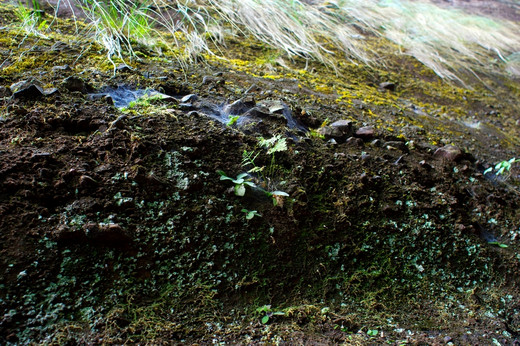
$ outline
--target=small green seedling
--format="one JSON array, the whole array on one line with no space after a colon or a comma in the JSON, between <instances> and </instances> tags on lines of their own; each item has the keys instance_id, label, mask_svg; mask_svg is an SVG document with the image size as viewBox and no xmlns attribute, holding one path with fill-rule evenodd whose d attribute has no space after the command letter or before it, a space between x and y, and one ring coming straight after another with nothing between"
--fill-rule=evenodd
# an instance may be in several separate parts
<instances>
[{"instance_id":1,"label":"small green seedling","mask_svg":"<svg viewBox=\"0 0 520 346\"><path fill-rule=\"evenodd\" d=\"M232 181L235 185L234 189L235 193L235 195L240 196L244 196L245 194L246 189L246 185L254 188L256 185L255 183L251 182L248 173L242 173L237 176L236 179L234 179L226 175L226 173L222 171L217 172L221 175L220 180L228 180Z\"/></svg>"},{"instance_id":2,"label":"small green seedling","mask_svg":"<svg viewBox=\"0 0 520 346\"><path fill-rule=\"evenodd\" d=\"M265 192L268 196L272 198L274 207L275 206L277 206L283 198L284 197L289 197L289 194L285 193L287 192L279 191L272 191L274 192L265 191Z\"/></svg>"},{"instance_id":3,"label":"small green seedling","mask_svg":"<svg viewBox=\"0 0 520 346\"><path fill-rule=\"evenodd\" d=\"M378 330L374 329L370 329L367 331L367 335L373 337L374 337L378 335Z\"/></svg>"},{"instance_id":4,"label":"small green seedling","mask_svg":"<svg viewBox=\"0 0 520 346\"><path fill-rule=\"evenodd\" d=\"M246 214L246 220L250 220L256 216L257 216L261 217L261 213L260 215L256 210L250 210L252 211L245 209L240 210Z\"/></svg>"},{"instance_id":5,"label":"small green seedling","mask_svg":"<svg viewBox=\"0 0 520 346\"><path fill-rule=\"evenodd\" d=\"M497 241L492 241L494 242L489 242L488 244L497 246L501 248L508 248L508 245L506 244L501 243Z\"/></svg>"},{"instance_id":6,"label":"small green seedling","mask_svg":"<svg viewBox=\"0 0 520 346\"><path fill-rule=\"evenodd\" d=\"M229 116L229 119L227 123L226 124L227 126L231 126L235 124L238 120L240 117L240 115L235 115L237 116Z\"/></svg>"},{"instance_id":7,"label":"small green seedling","mask_svg":"<svg viewBox=\"0 0 520 346\"><path fill-rule=\"evenodd\" d=\"M285 312L281 311L274 311L271 307L271 305L265 305L256 309L256 312L262 315L264 315L261 319L262 324L267 324L272 316L276 315L283 316L285 315Z\"/></svg>"},{"instance_id":8,"label":"small green seedling","mask_svg":"<svg viewBox=\"0 0 520 346\"><path fill-rule=\"evenodd\" d=\"M490 167L483 172L484 175L490 173L494 170L496 171L495 175L503 175L507 173L505 172L510 172L513 163L517 162L516 158L512 158L512 159L505 161L507 160L497 163L494 167Z\"/></svg>"}]
</instances>

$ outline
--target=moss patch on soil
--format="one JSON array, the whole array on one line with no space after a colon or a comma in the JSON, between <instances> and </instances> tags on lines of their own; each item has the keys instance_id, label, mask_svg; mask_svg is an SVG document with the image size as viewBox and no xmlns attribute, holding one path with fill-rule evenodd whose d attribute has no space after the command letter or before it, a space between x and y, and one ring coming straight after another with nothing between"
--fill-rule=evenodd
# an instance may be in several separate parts
<instances>
[{"instance_id":1,"label":"moss patch on soil","mask_svg":"<svg viewBox=\"0 0 520 346\"><path fill-rule=\"evenodd\" d=\"M489 165L518 155L518 81L488 75L470 88L448 84L380 38L366 39L386 64L367 67L338 59L336 72L313 62L291 59L246 37L231 41L222 58L204 54L198 64L180 64L174 50L143 49L139 59L125 58L126 67L115 71L102 48L56 32L43 41L6 26L1 43L0 164L0 341L7 343L272 343L442 343L513 343L520 335L518 280L520 257L518 250L520 229L518 167L514 167L508 180L482 173ZM108 98L89 95L123 85L133 90L150 88L172 97L138 102L118 110ZM253 164L264 171L251 173L244 197L236 196L232 181L220 180L219 169L234 178L252 168L243 164L244 152L257 154ZM46 88L58 88L56 93L35 97L18 97L9 90L11 84L34 77ZM353 131L332 141L301 129L323 129L338 120L351 120ZM250 114L252 122L227 125L217 120L217 113L239 101L241 119ZM277 134L286 139L287 149L270 155L257 138L270 138ZM450 144L462 149L456 157L439 154L438 149ZM354 132L368 125L375 129L370 138ZM76 88L65 80L71 76L85 83ZM288 127L287 109L299 128ZM274 199L263 191L288 193ZM379 86L386 81L395 84L392 91ZM11 10L2 9L1 18L8 18ZM250 220L244 210L259 213Z\"/></svg>"}]
</instances>

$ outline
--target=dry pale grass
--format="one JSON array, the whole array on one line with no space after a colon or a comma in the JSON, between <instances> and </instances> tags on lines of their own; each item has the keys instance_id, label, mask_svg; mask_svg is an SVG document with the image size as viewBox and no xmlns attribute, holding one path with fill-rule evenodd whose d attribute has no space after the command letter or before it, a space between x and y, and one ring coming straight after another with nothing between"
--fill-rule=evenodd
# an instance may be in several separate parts
<instances>
[{"instance_id":1,"label":"dry pale grass","mask_svg":"<svg viewBox=\"0 0 520 346\"><path fill-rule=\"evenodd\" d=\"M110 0L109 4L101 0L69 0L68 6L80 8L92 24L91 34L106 47L109 56L121 56L122 51L132 51L132 42L151 43L153 37L160 36L161 28L173 34L184 58L193 58L203 53L219 54L213 47L225 46L225 38L238 34L251 36L291 56L296 56L319 61L333 68L339 58L369 65L377 63L376 52L371 52L364 40L366 34L379 35L397 44L403 54L411 55L443 78L457 80L462 73L500 72L520 76L520 24L467 14L457 10L441 8L425 0L335 0L327 1L305 0L151 0L143 2L130 2L122 0Z\"/></svg>"}]
</instances>

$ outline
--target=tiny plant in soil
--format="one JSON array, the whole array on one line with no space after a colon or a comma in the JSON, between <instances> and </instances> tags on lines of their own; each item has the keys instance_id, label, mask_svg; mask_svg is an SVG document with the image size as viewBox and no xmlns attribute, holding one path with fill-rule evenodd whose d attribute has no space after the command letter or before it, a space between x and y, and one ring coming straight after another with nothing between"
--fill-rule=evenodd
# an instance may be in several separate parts
<instances>
[{"instance_id":1,"label":"tiny plant in soil","mask_svg":"<svg viewBox=\"0 0 520 346\"><path fill-rule=\"evenodd\" d=\"M286 312L281 311L277 311L271 308L271 305L265 305L256 309L256 312L261 316L262 316L261 320L262 324L267 324L272 316L278 315L280 316L284 316Z\"/></svg>"},{"instance_id":2,"label":"tiny plant in soil","mask_svg":"<svg viewBox=\"0 0 520 346\"><path fill-rule=\"evenodd\" d=\"M503 176L507 179L510 175L510 171L514 163L517 162L516 158L512 158L512 159L499 162L494 167L490 167L483 172L484 175L490 173L494 171L496 176Z\"/></svg>"},{"instance_id":3,"label":"tiny plant in soil","mask_svg":"<svg viewBox=\"0 0 520 346\"><path fill-rule=\"evenodd\" d=\"M233 116L229 116L229 119L227 123L225 124L230 127L231 126L235 124L238 120L240 117L240 115L237 115Z\"/></svg>"},{"instance_id":4,"label":"tiny plant in soil","mask_svg":"<svg viewBox=\"0 0 520 346\"><path fill-rule=\"evenodd\" d=\"M248 173L242 173L238 175L235 179L228 176L226 174L224 171L219 171L217 172L221 175L220 180L228 180L232 181L235 185L234 190L235 191L235 195L240 196L244 196L245 194L246 189L246 185L252 187L256 187L256 184L250 181L251 178L250 178Z\"/></svg>"},{"instance_id":5,"label":"tiny plant in soil","mask_svg":"<svg viewBox=\"0 0 520 346\"><path fill-rule=\"evenodd\" d=\"M254 218L256 216L261 217L261 214L257 212L259 211L253 210L248 210L244 208L244 209L240 210L244 213L245 213L246 220L250 220Z\"/></svg>"}]
</instances>

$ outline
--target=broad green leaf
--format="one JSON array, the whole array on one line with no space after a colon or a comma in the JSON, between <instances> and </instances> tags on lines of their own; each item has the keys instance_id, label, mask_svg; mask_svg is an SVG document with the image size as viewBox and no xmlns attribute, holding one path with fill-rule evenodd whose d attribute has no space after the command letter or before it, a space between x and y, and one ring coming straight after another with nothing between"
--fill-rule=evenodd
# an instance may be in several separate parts
<instances>
[{"instance_id":1,"label":"broad green leaf","mask_svg":"<svg viewBox=\"0 0 520 346\"><path fill-rule=\"evenodd\" d=\"M284 196L288 197L290 195L285 192L281 191L275 191L270 193L270 194L274 196Z\"/></svg>"},{"instance_id":2,"label":"broad green leaf","mask_svg":"<svg viewBox=\"0 0 520 346\"><path fill-rule=\"evenodd\" d=\"M244 184L239 184L235 185L235 194L238 196L244 196L245 194L246 189Z\"/></svg>"},{"instance_id":3,"label":"broad green leaf","mask_svg":"<svg viewBox=\"0 0 520 346\"><path fill-rule=\"evenodd\" d=\"M269 320L269 316L267 315L265 315L262 319L262 321L261 319L262 324L267 324Z\"/></svg>"}]
</instances>

